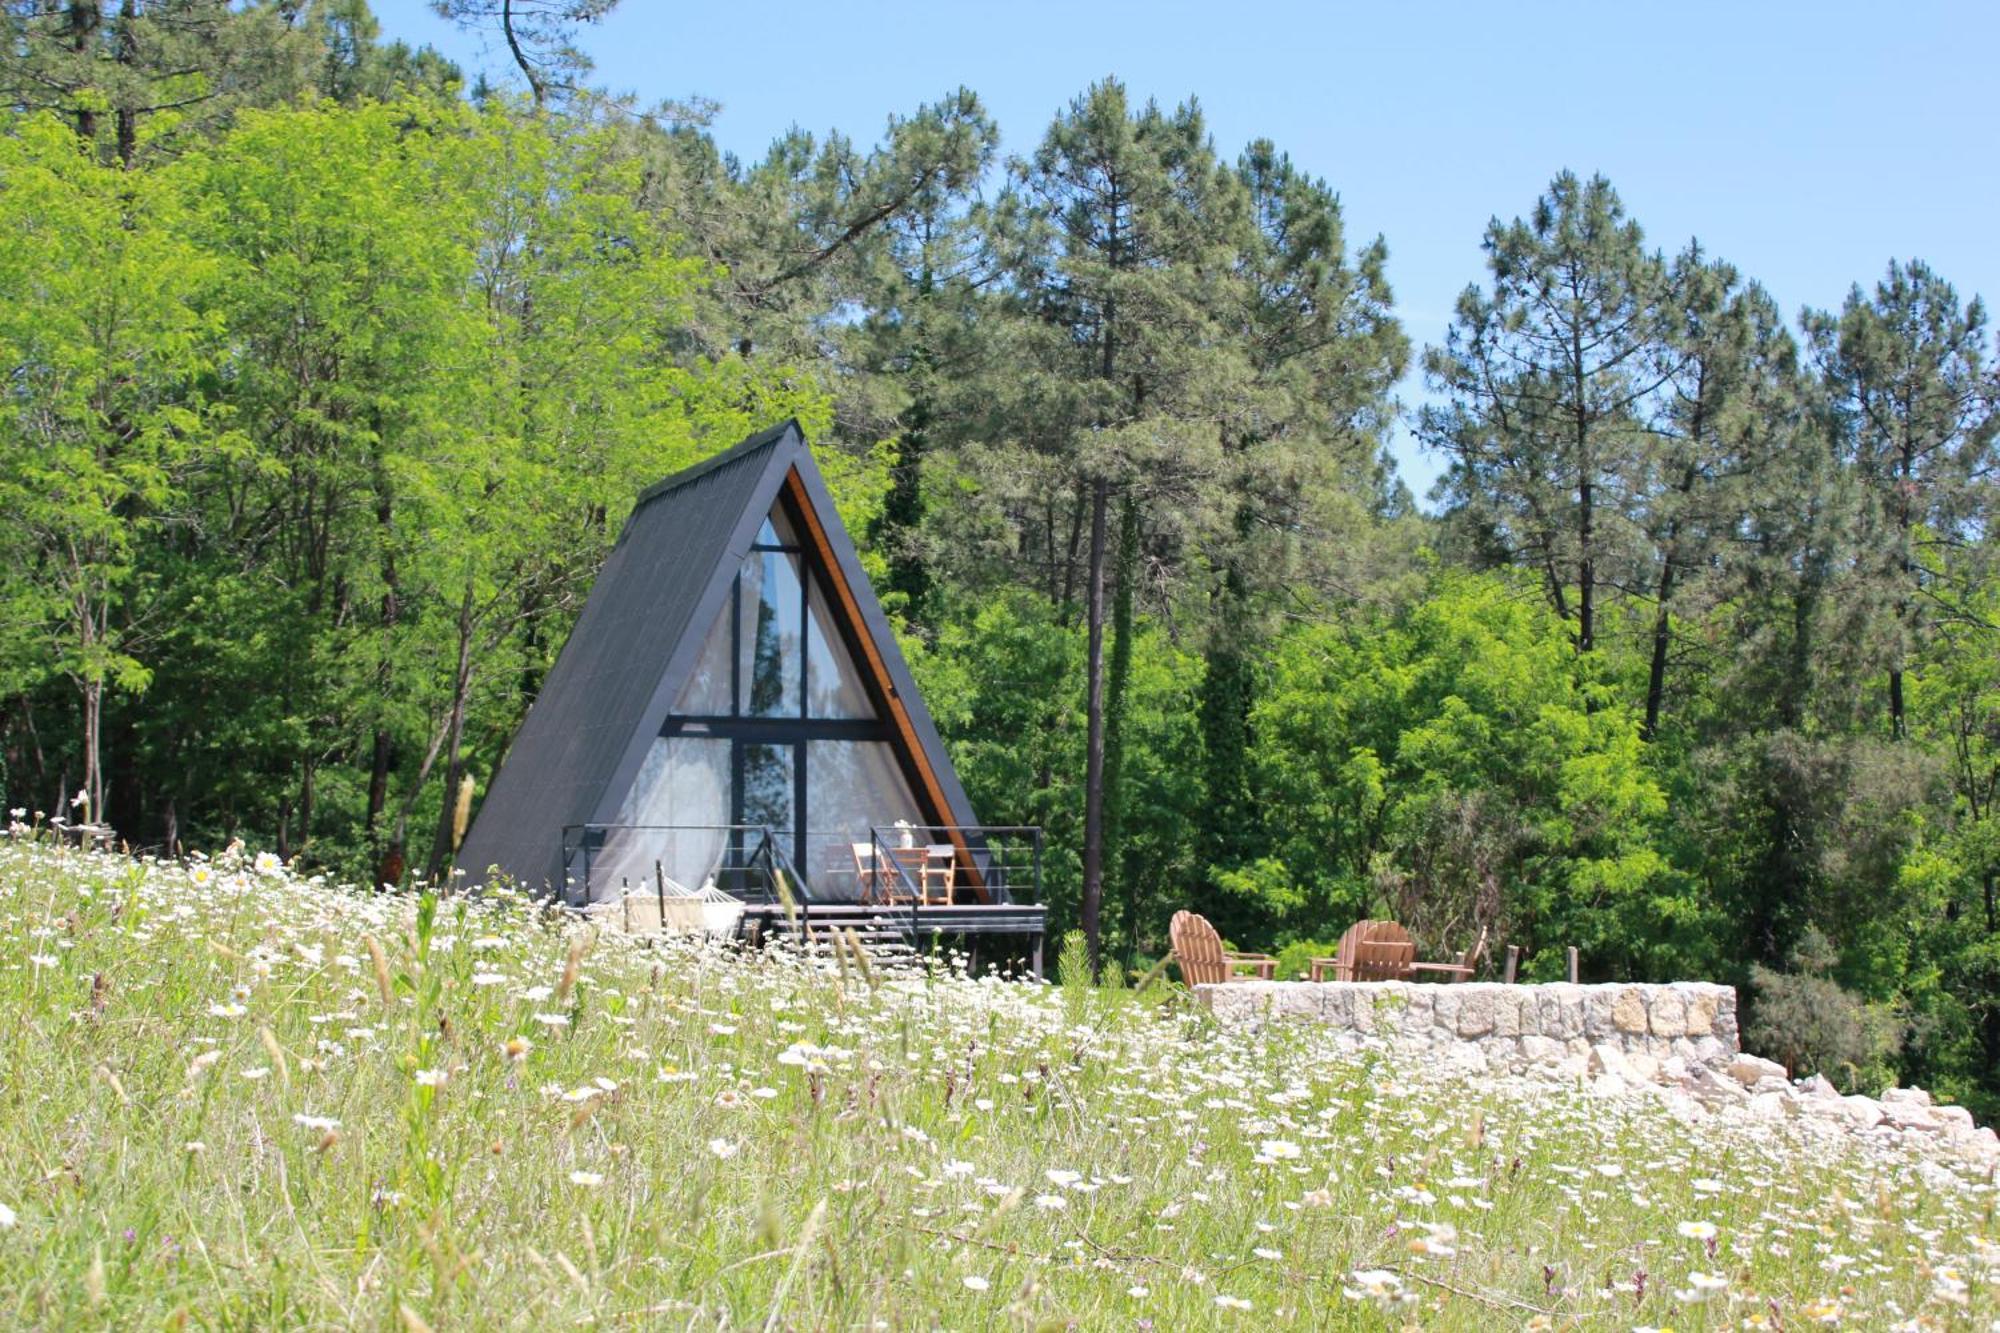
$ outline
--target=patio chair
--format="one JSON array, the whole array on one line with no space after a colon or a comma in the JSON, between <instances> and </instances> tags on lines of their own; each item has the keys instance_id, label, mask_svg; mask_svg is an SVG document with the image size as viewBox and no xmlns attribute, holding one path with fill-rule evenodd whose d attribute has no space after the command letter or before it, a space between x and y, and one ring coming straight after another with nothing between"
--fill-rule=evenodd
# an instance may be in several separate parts
<instances>
[{"instance_id":1,"label":"patio chair","mask_svg":"<svg viewBox=\"0 0 2000 1333\"><path fill-rule=\"evenodd\" d=\"M916 886L918 905L948 904L951 900L956 874L956 847L949 843L889 848L889 855L908 882Z\"/></svg>"},{"instance_id":2,"label":"patio chair","mask_svg":"<svg viewBox=\"0 0 2000 1333\"><path fill-rule=\"evenodd\" d=\"M878 864L873 842L859 841L850 844L856 878L858 901L864 904L887 903L893 901L893 871L888 867Z\"/></svg>"},{"instance_id":3,"label":"patio chair","mask_svg":"<svg viewBox=\"0 0 2000 1333\"><path fill-rule=\"evenodd\" d=\"M1366 919L1351 926L1342 936L1335 956L1311 959L1309 974L1312 980L1365 981L1409 980L1414 962L1414 945L1405 929L1394 921Z\"/></svg>"},{"instance_id":4,"label":"patio chair","mask_svg":"<svg viewBox=\"0 0 2000 1333\"><path fill-rule=\"evenodd\" d=\"M1440 974L1443 980L1449 982L1464 981L1472 976L1485 951L1488 937L1486 928L1482 927L1474 944L1462 953L1455 962L1417 962L1412 965L1415 972Z\"/></svg>"},{"instance_id":5,"label":"patio chair","mask_svg":"<svg viewBox=\"0 0 2000 1333\"><path fill-rule=\"evenodd\" d=\"M1309 959L1309 979L1316 982L1330 980L1351 980L1352 963L1355 948L1379 922L1374 919L1364 919L1354 923L1343 934L1337 944L1335 955L1316 957Z\"/></svg>"},{"instance_id":6,"label":"patio chair","mask_svg":"<svg viewBox=\"0 0 2000 1333\"><path fill-rule=\"evenodd\" d=\"M1223 949L1219 935L1205 918L1190 911L1175 912L1170 924L1170 943L1184 983L1189 986L1259 979L1275 979L1276 958L1263 954L1234 952ZM1250 968L1255 976L1240 976L1237 969Z\"/></svg>"}]
</instances>

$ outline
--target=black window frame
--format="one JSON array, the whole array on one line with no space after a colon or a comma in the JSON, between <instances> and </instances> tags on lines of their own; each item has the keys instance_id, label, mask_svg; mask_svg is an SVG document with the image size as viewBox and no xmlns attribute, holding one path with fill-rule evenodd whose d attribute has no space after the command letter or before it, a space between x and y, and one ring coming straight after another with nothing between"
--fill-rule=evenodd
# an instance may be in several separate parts
<instances>
[{"instance_id":1,"label":"black window frame","mask_svg":"<svg viewBox=\"0 0 2000 1333\"><path fill-rule=\"evenodd\" d=\"M850 663L855 665L873 718L813 718L809 712L812 667L809 649L815 583L830 595L832 583L817 554L806 543L763 542L761 529L732 575L727 604L730 624L729 715L667 714L660 737L703 736L731 740L729 824L741 825L745 811L745 749L748 744L789 745L793 751L793 824L789 839L793 867L803 875L807 860L806 837L811 824L808 744L815 740L888 741L904 781L921 806L928 806L922 785L889 720L889 699L874 673L860 668L866 657L857 635L862 631L837 612L838 600L827 595L831 626ZM799 666L797 713L754 715L744 712L743 577L748 560L771 552L795 556L800 589ZM795 533L805 528L789 496L781 493L773 507ZM733 847L738 856L755 849Z\"/></svg>"}]
</instances>

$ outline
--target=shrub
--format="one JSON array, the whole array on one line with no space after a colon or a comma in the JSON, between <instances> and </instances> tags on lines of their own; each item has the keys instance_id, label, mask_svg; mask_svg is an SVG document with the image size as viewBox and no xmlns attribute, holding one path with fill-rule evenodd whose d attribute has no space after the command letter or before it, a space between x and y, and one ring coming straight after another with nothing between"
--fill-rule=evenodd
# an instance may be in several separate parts
<instances>
[{"instance_id":1,"label":"shrub","mask_svg":"<svg viewBox=\"0 0 2000 1333\"><path fill-rule=\"evenodd\" d=\"M1311 959L1318 957L1332 957L1337 951L1339 943L1314 940L1300 940L1286 945L1279 951L1276 972L1278 979L1285 980L1306 979L1309 975Z\"/></svg>"},{"instance_id":2,"label":"shrub","mask_svg":"<svg viewBox=\"0 0 2000 1333\"><path fill-rule=\"evenodd\" d=\"M1905 1024L1894 1006L1870 1003L1839 985L1829 975L1836 957L1832 946L1823 934L1811 929L1791 954L1792 971L1782 972L1754 964L1750 975L1756 1003L1745 1035L1753 1049L1785 1064L1796 1075L1818 1072L1850 1092L1894 1082L1890 1063L1900 1050Z\"/></svg>"}]
</instances>

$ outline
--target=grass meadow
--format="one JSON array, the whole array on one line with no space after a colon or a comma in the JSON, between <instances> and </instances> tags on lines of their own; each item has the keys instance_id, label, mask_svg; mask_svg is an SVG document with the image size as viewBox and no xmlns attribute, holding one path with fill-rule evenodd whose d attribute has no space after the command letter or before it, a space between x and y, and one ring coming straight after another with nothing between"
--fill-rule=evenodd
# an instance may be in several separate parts
<instances>
[{"instance_id":1,"label":"grass meadow","mask_svg":"<svg viewBox=\"0 0 2000 1333\"><path fill-rule=\"evenodd\" d=\"M1224 1033L1168 984L1137 992L883 969L850 957L767 954L601 933L509 897L380 897L296 877L268 855L171 864L60 849L19 825L0 852L0 1323L13 1327L196 1327L948 1329L2000 1328L1994 1182L1964 1168L1820 1133L1812 1124L1680 1119L1654 1097L1605 1098L1543 1080L1459 1078L1389 1046L1354 1048L1306 1028Z\"/></svg>"}]
</instances>

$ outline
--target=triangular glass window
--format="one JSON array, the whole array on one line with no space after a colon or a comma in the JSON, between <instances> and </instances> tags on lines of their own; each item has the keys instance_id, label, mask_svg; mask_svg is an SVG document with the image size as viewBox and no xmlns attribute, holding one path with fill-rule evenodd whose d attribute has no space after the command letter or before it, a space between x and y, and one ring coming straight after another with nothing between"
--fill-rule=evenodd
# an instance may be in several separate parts
<instances>
[{"instance_id":1,"label":"triangular glass window","mask_svg":"<svg viewBox=\"0 0 2000 1333\"><path fill-rule=\"evenodd\" d=\"M835 621L826 596L823 579L811 579L809 602L810 617L807 628L807 716L832 719L871 719L876 716L861 674Z\"/></svg>"}]
</instances>

